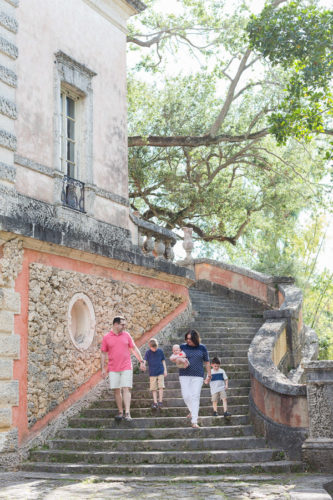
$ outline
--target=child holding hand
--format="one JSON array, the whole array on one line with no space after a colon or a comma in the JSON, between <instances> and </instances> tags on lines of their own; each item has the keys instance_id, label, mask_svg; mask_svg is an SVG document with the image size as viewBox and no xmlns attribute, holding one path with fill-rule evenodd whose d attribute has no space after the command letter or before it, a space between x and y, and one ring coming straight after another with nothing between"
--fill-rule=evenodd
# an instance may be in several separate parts
<instances>
[{"instance_id":1,"label":"child holding hand","mask_svg":"<svg viewBox=\"0 0 333 500\"><path fill-rule=\"evenodd\" d=\"M224 412L223 416L226 418L230 417L232 415L228 412L227 403L227 396L226 392L228 389L228 378L225 372L221 367L221 360L217 357L213 357L211 364L211 381L207 377L205 380L206 384L210 383L211 398L213 407L213 416L218 416L217 406L218 404L218 399L222 400Z\"/></svg>"},{"instance_id":2,"label":"child holding hand","mask_svg":"<svg viewBox=\"0 0 333 500\"><path fill-rule=\"evenodd\" d=\"M158 343L156 339L153 338L148 341L149 348L146 352L144 358L144 363L148 362L150 381L150 390L152 393L153 399L152 409L162 408L163 404L163 399L164 379L167 375L167 370L166 366L165 357L162 349L158 348ZM159 401L157 401L157 392L159 396Z\"/></svg>"}]
</instances>

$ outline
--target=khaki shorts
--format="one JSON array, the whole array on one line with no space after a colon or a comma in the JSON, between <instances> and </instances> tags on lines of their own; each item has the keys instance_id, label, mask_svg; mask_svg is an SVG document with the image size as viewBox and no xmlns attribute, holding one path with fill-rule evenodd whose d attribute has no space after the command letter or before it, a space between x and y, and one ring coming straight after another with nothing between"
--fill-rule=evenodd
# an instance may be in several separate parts
<instances>
[{"instance_id":1,"label":"khaki shorts","mask_svg":"<svg viewBox=\"0 0 333 500\"><path fill-rule=\"evenodd\" d=\"M123 370L125 371L115 372L109 372L109 377L110 389L117 389L125 387L132 388L133 382L133 370Z\"/></svg>"},{"instance_id":2,"label":"khaki shorts","mask_svg":"<svg viewBox=\"0 0 333 500\"><path fill-rule=\"evenodd\" d=\"M164 375L161 375L157 376L151 376L150 379L150 391L154 391L165 387L164 382Z\"/></svg>"},{"instance_id":3,"label":"khaki shorts","mask_svg":"<svg viewBox=\"0 0 333 500\"><path fill-rule=\"evenodd\" d=\"M228 398L225 390L221 390L220 392L214 393L211 397L212 402L217 402L219 399L220 397L220 400Z\"/></svg>"}]
</instances>

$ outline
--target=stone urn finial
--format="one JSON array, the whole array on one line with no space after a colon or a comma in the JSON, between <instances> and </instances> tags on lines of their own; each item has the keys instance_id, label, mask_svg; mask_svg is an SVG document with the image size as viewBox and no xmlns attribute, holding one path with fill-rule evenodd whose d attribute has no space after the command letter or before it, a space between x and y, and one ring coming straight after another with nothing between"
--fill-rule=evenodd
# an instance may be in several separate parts
<instances>
[{"instance_id":1,"label":"stone urn finial","mask_svg":"<svg viewBox=\"0 0 333 500\"><path fill-rule=\"evenodd\" d=\"M184 234L183 247L186 253L186 257L184 261L183 262L184 265L192 265L193 263L193 258L191 254L194 246L192 238L192 233L193 229L188 227L183 227L182 229Z\"/></svg>"}]
</instances>

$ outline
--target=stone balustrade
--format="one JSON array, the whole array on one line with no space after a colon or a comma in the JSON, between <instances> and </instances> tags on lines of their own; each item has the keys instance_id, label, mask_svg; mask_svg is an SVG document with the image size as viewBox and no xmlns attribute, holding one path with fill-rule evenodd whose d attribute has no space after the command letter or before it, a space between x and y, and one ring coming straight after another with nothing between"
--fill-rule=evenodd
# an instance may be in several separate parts
<instances>
[{"instance_id":1,"label":"stone balustrade","mask_svg":"<svg viewBox=\"0 0 333 500\"><path fill-rule=\"evenodd\" d=\"M176 242L176 235L171 231L144 220L132 213L131 212L130 218L138 228L138 239L137 244L140 250L147 256L153 256L158 260L164 259L170 261L174 261L174 252L173 247Z\"/></svg>"},{"instance_id":2,"label":"stone balustrade","mask_svg":"<svg viewBox=\"0 0 333 500\"><path fill-rule=\"evenodd\" d=\"M288 450L291 458L301 458L301 445L307 436L309 424L306 391L302 362L316 358L318 354L318 345L317 338L313 330L303 325L302 314L302 292L291 283L280 283L277 287L278 298L280 305L279 309L264 311L265 322L255 336L251 344L248 355L251 378L250 411L257 433L263 435L270 444L283 447Z\"/></svg>"}]
</instances>

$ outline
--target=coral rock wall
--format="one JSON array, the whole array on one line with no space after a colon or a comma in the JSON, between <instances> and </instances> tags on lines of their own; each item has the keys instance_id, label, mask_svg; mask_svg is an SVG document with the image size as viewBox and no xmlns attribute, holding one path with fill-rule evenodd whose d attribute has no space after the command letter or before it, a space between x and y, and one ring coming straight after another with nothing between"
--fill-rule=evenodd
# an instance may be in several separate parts
<instances>
[{"instance_id":1,"label":"coral rock wall","mask_svg":"<svg viewBox=\"0 0 333 500\"><path fill-rule=\"evenodd\" d=\"M97 276L68 271L40 264L31 264L29 288L28 365L28 421L31 426L63 401L80 386L100 369L100 344L103 337L111 328L114 315L124 315L127 320L127 329L132 335L134 340L138 340L144 332L149 330L170 313L183 301L183 297L164 290L148 288ZM75 293L84 293L92 302L96 320L94 339L88 349L81 351L74 346L69 333L68 324L68 307L71 299Z\"/></svg>"}]
</instances>

